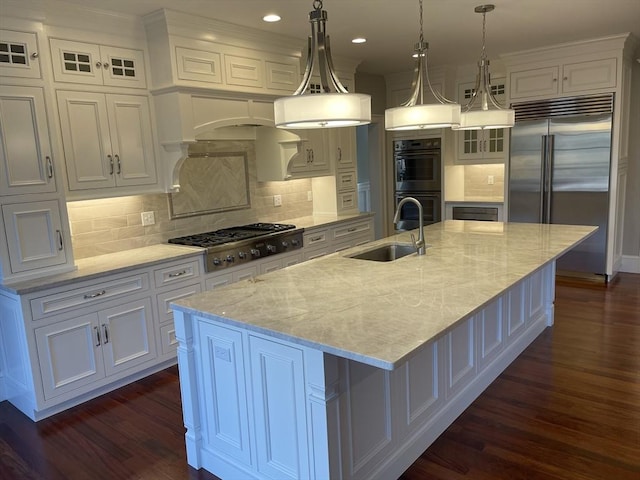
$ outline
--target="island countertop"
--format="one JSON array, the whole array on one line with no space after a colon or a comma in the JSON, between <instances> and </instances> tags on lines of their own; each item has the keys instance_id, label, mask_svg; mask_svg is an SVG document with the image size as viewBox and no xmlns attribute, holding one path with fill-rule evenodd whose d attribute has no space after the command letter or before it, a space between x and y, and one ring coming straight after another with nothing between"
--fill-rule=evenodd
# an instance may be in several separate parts
<instances>
[{"instance_id":1,"label":"island countertop","mask_svg":"<svg viewBox=\"0 0 640 480\"><path fill-rule=\"evenodd\" d=\"M244 328L391 371L427 342L437 337L458 322L472 315L505 290L559 256L595 232L598 227L463 221L446 221L425 227L425 239L429 246L424 256L410 255L392 262L378 262L354 259L349 256L389 242L410 243L410 234L406 232L211 291L192 296L172 304L175 309Z\"/></svg>"}]
</instances>

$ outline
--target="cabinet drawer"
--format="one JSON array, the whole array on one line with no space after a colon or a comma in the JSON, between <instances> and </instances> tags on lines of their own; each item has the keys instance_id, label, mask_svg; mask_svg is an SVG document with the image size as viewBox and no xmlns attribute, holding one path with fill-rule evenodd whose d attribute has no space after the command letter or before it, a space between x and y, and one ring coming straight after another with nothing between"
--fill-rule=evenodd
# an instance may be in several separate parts
<instances>
[{"instance_id":1,"label":"cabinet drawer","mask_svg":"<svg viewBox=\"0 0 640 480\"><path fill-rule=\"evenodd\" d=\"M155 285L158 288L168 285L170 285L187 280L191 280L200 276L200 264L198 260L190 261L158 269L154 271Z\"/></svg>"},{"instance_id":2,"label":"cabinet drawer","mask_svg":"<svg viewBox=\"0 0 640 480\"><path fill-rule=\"evenodd\" d=\"M314 246L319 245L327 244L329 242L328 235L328 230L319 230L317 231L305 232L303 238L303 245L305 248Z\"/></svg>"},{"instance_id":3,"label":"cabinet drawer","mask_svg":"<svg viewBox=\"0 0 640 480\"><path fill-rule=\"evenodd\" d=\"M338 210L343 211L350 210L358 208L357 195L356 191L350 191L348 192L338 193L337 197L338 203Z\"/></svg>"},{"instance_id":4,"label":"cabinet drawer","mask_svg":"<svg viewBox=\"0 0 640 480\"><path fill-rule=\"evenodd\" d=\"M37 298L30 301L33 319L40 319L50 315L81 307L92 305L108 299L133 293L145 291L149 288L149 281L146 273L125 278L89 285L85 285L75 289Z\"/></svg>"},{"instance_id":5,"label":"cabinet drawer","mask_svg":"<svg viewBox=\"0 0 640 480\"><path fill-rule=\"evenodd\" d=\"M354 191L357 187L357 176L355 171L338 172L336 178L337 183L336 187L338 192L350 191Z\"/></svg>"},{"instance_id":6,"label":"cabinet drawer","mask_svg":"<svg viewBox=\"0 0 640 480\"><path fill-rule=\"evenodd\" d=\"M334 231L334 240L339 241L348 240L350 237L370 235L371 233L371 225L369 221L349 224L340 227L336 227Z\"/></svg>"},{"instance_id":7,"label":"cabinet drawer","mask_svg":"<svg viewBox=\"0 0 640 480\"><path fill-rule=\"evenodd\" d=\"M190 285L165 292L157 295L158 319L158 323L161 324L173 320L173 312L170 306L170 303L187 297L194 294L202 292L201 284L197 283L196 284Z\"/></svg>"}]
</instances>

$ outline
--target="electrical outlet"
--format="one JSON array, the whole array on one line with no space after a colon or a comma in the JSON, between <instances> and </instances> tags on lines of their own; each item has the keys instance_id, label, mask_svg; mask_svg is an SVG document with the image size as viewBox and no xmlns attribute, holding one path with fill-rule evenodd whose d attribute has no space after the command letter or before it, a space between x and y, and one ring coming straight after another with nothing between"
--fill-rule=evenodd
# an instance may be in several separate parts
<instances>
[{"instance_id":1,"label":"electrical outlet","mask_svg":"<svg viewBox=\"0 0 640 480\"><path fill-rule=\"evenodd\" d=\"M274 206L281 206L282 204L282 199L281 195L278 194L273 196L273 202Z\"/></svg>"},{"instance_id":2,"label":"electrical outlet","mask_svg":"<svg viewBox=\"0 0 640 480\"><path fill-rule=\"evenodd\" d=\"M489 185L493 185L494 183L494 175L488 175L487 180L487 181Z\"/></svg>"},{"instance_id":3,"label":"electrical outlet","mask_svg":"<svg viewBox=\"0 0 640 480\"><path fill-rule=\"evenodd\" d=\"M311 190L307 191L307 201L313 201L313 194Z\"/></svg>"},{"instance_id":4,"label":"electrical outlet","mask_svg":"<svg viewBox=\"0 0 640 480\"><path fill-rule=\"evenodd\" d=\"M149 211L147 212L142 212L141 215L142 225L145 226L154 225L155 223L155 216L153 211Z\"/></svg>"}]
</instances>

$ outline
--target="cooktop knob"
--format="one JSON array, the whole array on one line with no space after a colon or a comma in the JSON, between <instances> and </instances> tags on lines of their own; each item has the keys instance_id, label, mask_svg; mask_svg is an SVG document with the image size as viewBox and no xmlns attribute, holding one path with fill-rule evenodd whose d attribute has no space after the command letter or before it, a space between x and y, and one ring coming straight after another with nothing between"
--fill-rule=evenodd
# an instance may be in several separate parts
<instances>
[{"instance_id":1,"label":"cooktop knob","mask_svg":"<svg viewBox=\"0 0 640 480\"><path fill-rule=\"evenodd\" d=\"M300 243L298 239L293 239L292 241L291 239L291 244L294 246L299 246Z\"/></svg>"},{"instance_id":2,"label":"cooktop knob","mask_svg":"<svg viewBox=\"0 0 640 480\"><path fill-rule=\"evenodd\" d=\"M244 252L240 251L239 253L238 251L238 258L241 259L245 259L247 256L246 252Z\"/></svg>"},{"instance_id":3,"label":"cooktop knob","mask_svg":"<svg viewBox=\"0 0 640 480\"><path fill-rule=\"evenodd\" d=\"M217 257L212 260L213 265L218 266L221 264L221 260Z\"/></svg>"},{"instance_id":4,"label":"cooktop knob","mask_svg":"<svg viewBox=\"0 0 640 480\"><path fill-rule=\"evenodd\" d=\"M270 245L268 244L266 248L268 253L276 253L277 251L276 246L274 245Z\"/></svg>"},{"instance_id":5,"label":"cooktop knob","mask_svg":"<svg viewBox=\"0 0 640 480\"><path fill-rule=\"evenodd\" d=\"M227 255L226 260L229 263L233 263L235 259L233 255Z\"/></svg>"},{"instance_id":6,"label":"cooktop knob","mask_svg":"<svg viewBox=\"0 0 640 480\"><path fill-rule=\"evenodd\" d=\"M255 257L259 257L260 255L260 251L257 249L251 249L250 254Z\"/></svg>"},{"instance_id":7,"label":"cooktop knob","mask_svg":"<svg viewBox=\"0 0 640 480\"><path fill-rule=\"evenodd\" d=\"M282 243L282 245L285 249L289 247L289 242L285 240L286 241L282 241L281 245Z\"/></svg>"}]
</instances>

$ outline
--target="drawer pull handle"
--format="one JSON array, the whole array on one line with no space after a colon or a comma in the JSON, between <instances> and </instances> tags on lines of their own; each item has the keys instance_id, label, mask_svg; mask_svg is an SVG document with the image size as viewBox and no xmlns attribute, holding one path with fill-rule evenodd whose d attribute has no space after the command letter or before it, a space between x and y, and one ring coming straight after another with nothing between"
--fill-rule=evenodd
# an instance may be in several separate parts
<instances>
[{"instance_id":1,"label":"drawer pull handle","mask_svg":"<svg viewBox=\"0 0 640 480\"><path fill-rule=\"evenodd\" d=\"M84 295L84 299L93 299L101 296L106 294L106 290L104 290L91 294L86 294Z\"/></svg>"},{"instance_id":2,"label":"drawer pull handle","mask_svg":"<svg viewBox=\"0 0 640 480\"><path fill-rule=\"evenodd\" d=\"M309 239L313 242L322 240L323 237L322 236L318 236L316 237L312 237Z\"/></svg>"},{"instance_id":3,"label":"drawer pull handle","mask_svg":"<svg viewBox=\"0 0 640 480\"><path fill-rule=\"evenodd\" d=\"M185 270L183 270L178 272L172 273L171 273L167 276L170 278L174 278L182 276L187 274L187 271Z\"/></svg>"},{"instance_id":4,"label":"drawer pull handle","mask_svg":"<svg viewBox=\"0 0 640 480\"><path fill-rule=\"evenodd\" d=\"M94 328L96 335L96 342L95 346L98 347L101 345L101 340L100 331L98 327L94 327Z\"/></svg>"},{"instance_id":5,"label":"drawer pull handle","mask_svg":"<svg viewBox=\"0 0 640 480\"><path fill-rule=\"evenodd\" d=\"M357 227L352 227L347 230L349 232L353 232L357 230Z\"/></svg>"},{"instance_id":6,"label":"drawer pull handle","mask_svg":"<svg viewBox=\"0 0 640 480\"><path fill-rule=\"evenodd\" d=\"M107 325L103 323L102 325L104 333L104 339L105 337L104 343L105 345L109 343L109 336L108 327Z\"/></svg>"},{"instance_id":7,"label":"drawer pull handle","mask_svg":"<svg viewBox=\"0 0 640 480\"><path fill-rule=\"evenodd\" d=\"M58 250L61 251L62 251L64 246L63 243L63 239L62 234L60 230L56 230L57 237L58 241Z\"/></svg>"},{"instance_id":8,"label":"drawer pull handle","mask_svg":"<svg viewBox=\"0 0 640 480\"><path fill-rule=\"evenodd\" d=\"M52 161L50 156L46 156L47 168L48 173L48 177L49 179L53 178L53 174L54 174L53 170L53 166Z\"/></svg>"}]
</instances>

